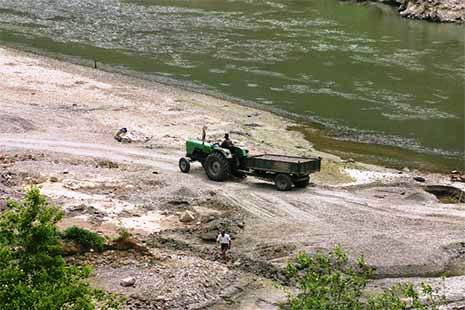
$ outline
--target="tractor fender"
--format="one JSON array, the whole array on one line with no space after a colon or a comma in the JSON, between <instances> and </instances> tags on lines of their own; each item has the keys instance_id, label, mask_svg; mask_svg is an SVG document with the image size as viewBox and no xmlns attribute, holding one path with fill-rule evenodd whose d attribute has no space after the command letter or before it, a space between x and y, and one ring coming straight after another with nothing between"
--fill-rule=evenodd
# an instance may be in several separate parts
<instances>
[{"instance_id":1,"label":"tractor fender","mask_svg":"<svg viewBox=\"0 0 465 310\"><path fill-rule=\"evenodd\" d=\"M233 157L231 151L227 149L221 148L217 148L213 151L216 152L217 152L221 154L227 159L232 159Z\"/></svg>"}]
</instances>

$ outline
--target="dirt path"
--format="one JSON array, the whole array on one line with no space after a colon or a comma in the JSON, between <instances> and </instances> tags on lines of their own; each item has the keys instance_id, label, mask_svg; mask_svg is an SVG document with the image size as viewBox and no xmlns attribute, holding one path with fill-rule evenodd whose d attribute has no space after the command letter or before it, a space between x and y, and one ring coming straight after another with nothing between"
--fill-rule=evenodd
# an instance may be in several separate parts
<instances>
[{"instance_id":1,"label":"dirt path","mask_svg":"<svg viewBox=\"0 0 465 310\"><path fill-rule=\"evenodd\" d=\"M53 140L10 138L2 138L0 141L0 146L6 148L16 148L32 150L44 152L53 152L78 156L94 158L102 158L113 161L147 165L152 166L165 171L177 171L176 161L179 157L179 154L171 155L156 154L155 152L136 148L129 148L126 146L113 146L98 144Z\"/></svg>"}]
</instances>

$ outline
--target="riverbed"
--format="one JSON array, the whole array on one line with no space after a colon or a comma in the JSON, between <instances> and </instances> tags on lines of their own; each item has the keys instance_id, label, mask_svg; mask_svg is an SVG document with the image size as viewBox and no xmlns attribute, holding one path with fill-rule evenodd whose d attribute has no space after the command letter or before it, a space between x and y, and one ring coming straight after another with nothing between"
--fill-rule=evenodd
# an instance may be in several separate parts
<instances>
[{"instance_id":1,"label":"riverbed","mask_svg":"<svg viewBox=\"0 0 465 310\"><path fill-rule=\"evenodd\" d=\"M61 230L74 225L88 228L113 240L122 226L134 235L131 250L98 252L71 256L70 260L92 265L95 269L93 285L129 297L123 309L180 309L197 306L212 309L279 309L279 303L286 300L286 287L281 288L276 280L286 262L301 251L329 250L339 243L353 258L362 254L381 280L372 282L372 288L391 286L399 281L428 281L443 294L447 303L463 302L465 214L464 204L444 201L427 191L429 185L464 189L464 183L453 182L448 175L401 171L340 160L328 154L320 154L323 158L321 171L311 175L311 186L286 192L277 191L272 183L251 177L218 182L209 181L200 163L193 163L189 173L179 172L178 159L185 155L185 138L200 137L202 125L207 125L207 141L220 141L224 132L234 131L235 142L248 148L252 154L271 152L299 155L317 154L300 133L283 129L297 124L275 114L237 105L227 101L123 75L108 73L10 49L0 49L0 213L8 198L19 199L30 185L35 185L54 204L63 208L64 218L57 224ZM219 225L225 225L234 238L229 262L220 262L215 241ZM143 139L126 144L117 142L112 135L123 126L128 127L132 137ZM126 277L136 277L136 287L123 287L119 283ZM190 222L179 221L187 210L195 219ZM425 182L417 182L420 173Z\"/></svg>"}]
</instances>

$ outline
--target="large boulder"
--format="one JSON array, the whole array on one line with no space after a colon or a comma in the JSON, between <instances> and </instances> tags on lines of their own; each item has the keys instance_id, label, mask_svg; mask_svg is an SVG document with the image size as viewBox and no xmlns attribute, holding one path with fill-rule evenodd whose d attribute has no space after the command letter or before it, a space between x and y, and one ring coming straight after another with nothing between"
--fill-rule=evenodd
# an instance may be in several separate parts
<instances>
[{"instance_id":1,"label":"large boulder","mask_svg":"<svg viewBox=\"0 0 465 310\"><path fill-rule=\"evenodd\" d=\"M185 211L179 215L179 220L184 223L189 223L194 221L195 219L195 215L190 211Z\"/></svg>"},{"instance_id":2,"label":"large boulder","mask_svg":"<svg viewBox=\"0 0 465 310\"><path fill-rule=\"evenodd\" d=\"M421 19L439 22L448 22L465 23L465 2L462 0L396 0L401 3L400 10L400 14L405 17L419 19Z\"/></svg>"}]
</instances>

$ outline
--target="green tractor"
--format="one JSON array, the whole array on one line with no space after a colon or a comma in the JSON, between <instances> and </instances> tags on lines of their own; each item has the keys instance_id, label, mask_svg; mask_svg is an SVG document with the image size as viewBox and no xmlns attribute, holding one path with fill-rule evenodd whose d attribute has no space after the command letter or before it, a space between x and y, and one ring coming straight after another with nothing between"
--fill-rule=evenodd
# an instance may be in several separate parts
<instances>
[{"instance_id":1,"label":"green tractor","mask_svg":"<svg viewBox=\"0 0 465 310\"><path fill-rule=\"evenodd\" d=\"M309 183L309 174L320 170L321 162L321 158L311 158L269 154L250 156L247 149L235 146L228 148L222 148L218 143L212 144L196 140L186 140L186 156L179 159L179 167L182 172L187 173L190 171L190 163L197 161L201 163L209 179L216 181L224 181L233 176L242 178L248 175L254 176L261 179L274 182L278 190L286 191L294 187L306 187Z\"/></svg>"},{"instance_id":2,"label":"green tractor","mask_svg":"<svg viewBox=\"0 0 465 310\"><path fill-rule=\"evenodd\" d=\"M247 166L245 166L248 155L248 149L237 147L235 146L229 149L221 147L218 143L212 144L194 140L188 140L186 143L186 157L181 158L179 161L179 167L182 172L188 173L190 169L190 163L196 161L200 162L204 168L207 175L211 180L218 181L223 181L227 179L232 175L238 177L242 177L245 175L239 170L245 170Z\"/></svg>"}]
</instances>

